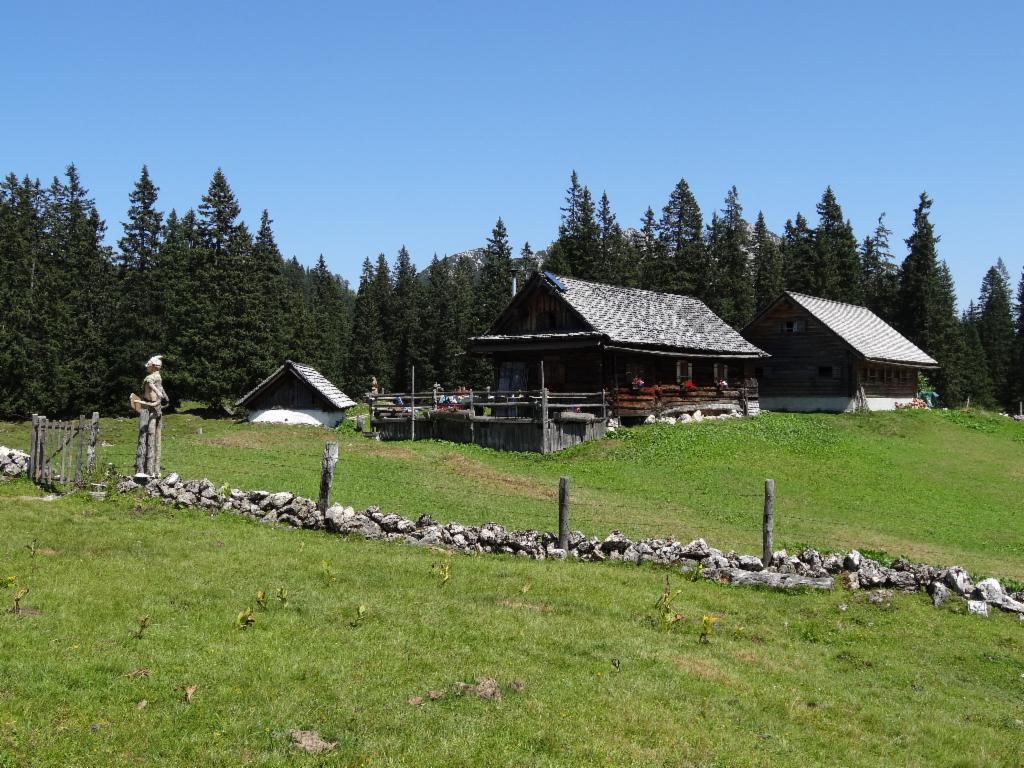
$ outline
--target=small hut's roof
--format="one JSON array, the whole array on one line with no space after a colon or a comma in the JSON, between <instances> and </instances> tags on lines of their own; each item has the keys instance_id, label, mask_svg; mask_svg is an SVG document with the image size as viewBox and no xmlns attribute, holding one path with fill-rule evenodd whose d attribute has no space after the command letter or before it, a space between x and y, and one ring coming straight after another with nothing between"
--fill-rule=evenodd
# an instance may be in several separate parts
<instances>
[{"instance_id":1,"label":"small hut's roof","mask_svg":"<svg viewBox=\"0 0 1024 768\"><path fill-rule=\"evenodd\" d=\"M746 340L700 300L692 297L599 283L545 272L535 275L534 279L544 281L573 309L594 332L606 338L609 343L635 347L670 348L745 357L767 357L766 353ZM508 338L499 334L476 337L477 341L495 341ZM587 334L560 334L564 336ZM496 328L503 322L499 319Z\"/></svg>"},{"instance_id":2,"label":"small hut's roof","mask_svg":"<svg viewBox=\"0 0 1024 768\"><path fill-rule=\"evenodd\" d=\"M237 401L236 406L245 406L275 382L288 371L292 372L322 396L332 405L340 410L354 406L356 403L316 370L310 366L287 360L281 366L249 392Z\"/></svg>"},{"instance_id":3,"label":"small hut's roof","mask_svg":"<svg viewBox=\"0 0 1024 768\"><path fill-rule=\"evenodd\" d=\"M838 336L869 362L892 363L925 367L939 367L937 362L869 309L865 307L788 291L781 298L788 298L803 308Z\"/></svg>"}]
</instances>

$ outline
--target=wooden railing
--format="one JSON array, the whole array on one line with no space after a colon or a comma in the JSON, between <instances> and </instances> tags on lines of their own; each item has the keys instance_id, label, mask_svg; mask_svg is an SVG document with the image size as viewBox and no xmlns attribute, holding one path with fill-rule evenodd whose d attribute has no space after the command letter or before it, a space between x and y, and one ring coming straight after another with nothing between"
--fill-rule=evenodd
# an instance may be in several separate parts
<instances>
[{"instance_id":1,"label":"wooden railing","mask_svg":"<svg viewBox=\"0 0 1024 768\"><path fill-rule=\"evenodd\" d=\"M548 389L534 390L487 390L460 390L452 391L436 390L402 393L366 393L365 398L369 406L371 419L388 418L402 418L411 420L414 413L420 417L432 412L464 412L475 417L490 416L494 418L519 419L545 422L557 415L563 418L567 413L591 414L596 418L607 419L609 403L606 392L554 392Z\"/></svg>"}]
</instances>

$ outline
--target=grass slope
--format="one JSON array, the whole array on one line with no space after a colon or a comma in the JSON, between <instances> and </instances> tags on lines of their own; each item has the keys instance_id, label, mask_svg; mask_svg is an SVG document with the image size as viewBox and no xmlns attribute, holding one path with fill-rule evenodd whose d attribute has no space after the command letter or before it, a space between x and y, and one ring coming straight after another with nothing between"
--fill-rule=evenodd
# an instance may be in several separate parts
<instances>
[{"instance_id":1,"label":"grass slope","mask_svg":"<svg viewBox=\"0 0 1024 768\"><path fill-rule=\"evenodd\" d=\"M479 523L493 520L509 527L551 529L556 525L557 478L564 473L572 477L572 526L601 536L616 527L629 534L706 538L718 548L759 553L763 478L777 479L776 539L791 548L804 544L823 549L860 547L944 565L959 563L980 574L1024 580L1024 426L997 416L948 411L833 416L770 414L755 419L697 424L684 427L656 426L621 431L612 439L590 443L550 456L505 453L436 442L378 444L343 428L337 433L312 428L241 424L183 415L166 418L163 454L166 469L247 489L289 490L313 497L317 492L323 442L338 438L341 451L333 495L337 500L363 507L374 504L412 519L425 512L440 520ZM100 458L129 473L134 462L135 422L130 419L103 419ZM24 448L27 425L0 424L0 443Z\"/></svg>"},{"instance_id":2,"label":"grass slope","mask_svg":"<svg viewBox=\"0 0 1024 768\"><path fill-rule=\"evenodd\" d=\"M31 590L25 603L43 612L32 617L0 613L0 766L555 765L734 766L789 765L1017 766L1024 741L1024 628L1011 616L970 617L957 601L935 611L923 595L897 596L891 606L870 604L863 593L785 594L696 583L671 575L682 620L666 632L652 618L665 571L645 566L541 562L499 556L451 557L451 580L443 585L430 566L444 555L409 547L261 526L236 517L181 511L124 498L98 503L79 496L41 502L27 481L0 485L0 576L11 574ZM311 449L294 448L323 438L319 433L212 428L194 439L181 420L170 444L169 463L189 474L231 475L240 485L292 486L307 492ZM496 457L439 446L395 447L356 443L345 455L359 495L388 487L384 479L400 465L422 479L452 462L471 462L475 472L496 470ZM565 467L609 460L622 474L587 492L575 513L595 525L606 523L601 499L626 497L637 447L631 437L553 461L512 459L521 476L546 480ZM498 702L453 695L414 708L407 699L484 675L525 684ZM270 605L245 632L233 624L261 588L270 594L282 585L289 591L289 606ZM339 746L327 757L309 757L287 744L292 728L313 728ZM431 491L396 473L387 499L418 507L431 499ZM669 490L634 527L656 529L685 509ZM701 450L688 455L681 476L727 452L718 439L692 434ZM471 508L491 518L511 509L518 485L496 483L494 494L498 509L479 499ZM860 423L821 428L825 446L865 439ZM201 460L238 454L260 460L267 474L258 475L234 458L200 470ZM709 644L697 643L701 616L721 615ZM906 431L945 431L946 423L907 421ZM743 527L721 511L714 517L722 533ZM140 640L131 635L141 614L153 619ZM726 499L703 477L703 499ZM257 443L228 452L215 440ZM191 704L183 702L182 686L198 686ZM361 603L369 610L359 626L350 626ZM149 677L125 676L144 666ZM655 447L671 438L657 432Z\"/></svg>"}]
</instances>

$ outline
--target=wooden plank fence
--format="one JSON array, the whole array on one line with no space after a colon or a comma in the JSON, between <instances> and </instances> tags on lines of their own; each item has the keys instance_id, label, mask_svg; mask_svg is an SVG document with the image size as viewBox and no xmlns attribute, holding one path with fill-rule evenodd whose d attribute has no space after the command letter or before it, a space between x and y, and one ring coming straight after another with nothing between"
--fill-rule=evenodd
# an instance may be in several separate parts
<instances>
[{"instance_id":1,"label":"wooden plank fence","mask_svg":"<svg viewBox=\"0 0 1024 768\"><path fill-rule=\"evenodd\" d=\"M99 414L94 412L89 420L82 414L77 420L53 421L44 416L33 414L31 424L29 459L29 476L32 481L42 486L69 485L79 488L84 486L95 470L96 446L99 429Z\"/></svg>"}]
</instances>

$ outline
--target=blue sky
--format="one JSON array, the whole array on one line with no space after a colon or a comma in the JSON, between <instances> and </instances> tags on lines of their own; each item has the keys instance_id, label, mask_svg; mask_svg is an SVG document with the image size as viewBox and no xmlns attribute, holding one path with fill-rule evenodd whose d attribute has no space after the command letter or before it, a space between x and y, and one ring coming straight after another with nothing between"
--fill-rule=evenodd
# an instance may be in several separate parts
<instances>
[{"instance_id":1,"label":"blue sky","mask_svg":"<svg viewBox=\"0 0 1024 768\"><path fill-rule=\"evenodd\" d=\"M499 214L515 242L544 247L553 237L571 169L598 195L606 189L622 225L635 225L648 204L659 210L678 178L687 178L708 218L734 183L751 221L761 208L775 231L799 210L815 222L814 205L830 183L861 238L884 210L900 257L920 190L934 197L933 219L963 302L975 295L986 267L1002 256L1016 285L1023 264L1018 186L1024 174L1021 146L1024 5L1017 3L886 2L510 3L489 10L487 3L8 3L0 13L6 65L1 83L0 170L48 179L74 161L116 238L140 165L148 163L165 209L196 206L216 166L223 168L253 226L268 207L282 251L309 264L322 252L333 270L356 281L362 258L408 246L416 263L482 244Z\"/></svg>"}]
</instances>

